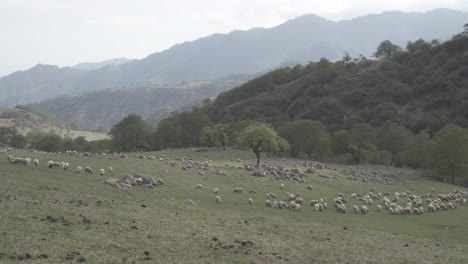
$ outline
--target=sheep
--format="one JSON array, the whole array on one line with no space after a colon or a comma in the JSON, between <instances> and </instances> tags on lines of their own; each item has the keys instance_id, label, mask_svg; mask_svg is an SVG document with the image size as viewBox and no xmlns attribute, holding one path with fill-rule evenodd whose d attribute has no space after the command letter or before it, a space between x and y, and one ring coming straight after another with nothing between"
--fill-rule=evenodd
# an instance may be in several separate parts
<instances>
[{"instance_id":1,"label":"sheep","mask_svg":"<svg viewBox=\"0 0 468 264\"><path fill-rule=\"evenodd\" d=\"M361 205L361 209L360 207L361 210L360 210L362 214L367 214L368 212L368 207L365 205Z\"/></svg>"},{"instance_id":2,"label":"sheep","mask_svg":"<svg viewBox=\"0 0 468 264\"><path fill-rule=\"evenodd\" d=\"M421 213L419 209L420 208L413 208L412 211L413 209L413 214L414 214L417 215L415 214L420 215Z\"/></svg>"},{"instance_id":3,"label":"sheep","mask_svg":"<svg viewBox=\"0 0 468 264\"><path fill-rule=\"evenodd\" d=\"M276 201L274 201L272 205L273 208L279 208L279 203ZM267 201L269 201L268 199ZM268 207L268 204L267 205Z\"/></svg>"},{"instance_id":4,"label":"sheep","mask_svg":"<svg viewBox=\"0 0 468 264\"><path fill-rule=\"evenodd\" d=\"M281 189L283 190L285 186L284 183L281 183L280 188Z\"/></svg>"},{"instance_id":5,"label":"sheep","mask_svg":"<svg viewBox=\"0 0 468 264\"><path fill-rule=\"evenodd\" d=\"M85 174L86 173L93 174L93 170L89 167L87 165L84 169Z\"/></svg>"},{"instance_id":6,"label":"sheep","mask_svg":"<svg viewBox=\"0 0 468 264\"><path fill-rule=\"evenodd\" d=\"M248 199L249 205L253 205L253 199L249 197Z\"/></svg>"},{"instance_id":7,"label":"sheep","mask_svg":"<svg viewBox=\"0 0 468 264\"><path fill-rule=\"evenodd\" d=\"M109 166L111 167L108 167L108 170L111 175L113 172L113 167Z\"/></svg>"},{"instance_id":8,"label":"sheep","mask_svg":"<svg viewBox=\"0 0 468 264\"><path fill-rule=\"evenodd\" d=\"M48 160L48 167L51 168L57 167L57 168L61 167L61 163L52 161L51 159L49 162Z\"/></svg>"},{"instance_id":9,"label":"sheep","mask_svg":"<svg viewBox=\"0 0 468 264\"><path fill-rule=\"evenodd\" d=\"M292 201L296 199L296 196L293 194L287 193L288 195L288 201Z\"/></svg>"},{"instance_id":10,"label":"sheep","mask_svg":"<svg viewBox=\"0 0 468 264\"><path fill-rule=\"evenodd\" d=\"M368 205L372 205L373 201L372 199L367 199L366 201Z\"/></svg>"},{"instance_id":11,"label":"sheep","mask_svg":"<svg viewBox=\"0 0 468 264\"><path fill-rule=\"evenodd\" d=\"M194 189L196 190L201 189L202 189L203 185L201 184L197 184Z\"/></svg>"},{"instance_id":12,"label":"sheep","mask_svg":"<svg viewBox=\"0 0 468 264\"><path fill-rule=\"evenodd\" d=\"M312 206L316 206L314 205L319 203L319 201L317 200L311 200L311 201L310 205Z\"/></svg>"},{"instance_id":13,"label":"sheep","mask_svg":"<svg viewBox=\"0 0 468 264\"><path fill-rule=\"evenodd\" d=\"M356 193L352 193L351 196L351 198L356 198L357 196L357 194Z\"/></svg>"},{"instance_id":14,"label":"sheep","mask_svg":"<svg viewBox=\"0 0 468 264\"><path fill-rule=\"evenodd\" d=\"M293 210L298 211L300 211L301 205L296 203L295 204L293 208Z\"/></svg>"},{"instance_id":15,"label":"sheep","mask_svg":"<svg viewBox=\"0 0 468 264\"><path fill-rule=\"evenodd\" d=\"M394 209L391 207L388 208L389 214L393 215L394 213Z\"/></svg>"},{"instance_id":16,"label":"sheep","mask_svg":"<svg viewBox=\"0 0 468 264\"><path fill-rule=\"evenodd\" d=\"M268 199L269 198L273 198L276 199L277 198L276 194L272 193L271 193L267 194Z\"/></svg>"},{"instance_id":17,"label":"sheep","mask_svg":"<svg viewBox=\"0 0 468 264\"><path fill-rule=\"evenodd\" d=\"M39 166L39 160L38 159L34 159L33 164L37 166Z\"/></svg>"},{"instance_id":18,"label":"sheep","mask_svg":"<svg viewBox=\"0 0 468 264\"><path fill-rule=\"evenodd\" d=\"M279 206L280 210L282 208L288 208L288 204L287 203L283 201L279 201Z\"/></svg>"},{"instance_id":19,"label":"sheep","mask_svg":"<svg viewBox=\"0 0 468 264\"><path fill-rule=\"evenodd\" d=\"M306 189L309 190L313 190L313 187L310 185L308 185Z\"/></svg>"},{"instance_id":20,"label":"sheep","mask_svg":"<svg viewBox=\"0 0 468 264\"><path fill-rule=\"evenodd\" d=\"M296 198L295 201L295 203L300 204L302 204L303 200L303 198Z\"/></svg>"},{"instance_id":21,"label":"sheep","mask_svg":"<svg viewBox=\"0 0 468 264\"><path fill-rule=\"evenodd\" d=\"M344 199L345 199L345 197L343 193L337 193L339 194L336 196L341 197Z\"/></svg>"},{"instance_id":22,"label":"sheep","mask_svg":"<svg viewBox=\"0 0 468 264\"><path fill-rule=\"evenodd\" d=\"M215 198L215 202L218 204L221 204L222 202L221 197L217 195Z\"/></svg>"},{"instance_id":23,"label":"sheep","mask_svg":"<svg viewBox=\"0 0 468 264\"><path fill-rule=\"evenodd\" d=\"M356 205L353 206L353 211L357 214L359 211L359 207Z\"/></svg>"},{"instance_id":24,"label":"sheep","mask_svg":"<svg viewBox=\"0 0 468 264\"><path fill-rule=\"evenodd\" d=\"M323 211L323 205L321 204L315 204L314 206L316 211Z\"/></svg>"},{"instance_id":25,"label":"sheep","mask_svg":"<svg viewBox=\"0 0 468 264\"><path fill-rule=\"evenodd\" d=\"M267 200L265 201L266 207L270 207L271 209L272 205L272 204L270 200Z\"/></svg>"},{"instance_id":26,"label":"sheep","mask_svg":"<svg viewBox=\"0 0 468 264\"><path fill-rule=\"evenodd\" d=\"M402 209L401 214L411 214L413 213L413 209L410 207L405 207L407 208L403 208L403 211Z\"/></svg>"},{"instance_id":27,"label":"sheep","mask_svg":"<svg viewBox=\"0 0 468 264\"><path fill-rule=\"evenodd\" d=\"M64 162L62 167L64 170L68 170L69 166L69 163L68 162Z\"/></svg>"},{"instance_id":28,"label":"sheep","mask_svg":"<svg viewBox=\"0 0 468 264\"><path fill-rule=\"evenodd\" d=\"M327 209L328 207L327 203L325 202L322 203L323 209Z\"/></svg>"},{"instance_id":29,"label":"sheep","mask_svg":"<svg viewBox=\"0 0 468 264\"><path fill-rule=\"evenodd\" d=\"M31 158L25 158L24 160L26 161L27 165L30 165L31 161L32 161Z\"/></svg>"},{"instance_id":30,"label":"sheep","mask_svg":"<svg viewBox=\"0 0 468 264\"><path fill-rule=\"evenodd\" d=\"M255 189L251 189L249 192L249 194L256 194L256 190Z\"/></svg>"},{"instance_id":31,"label":"sheep","mask_svg":"<svg viewBox=\"0 0 468 264\"><path fill-rule=\"evenodd\" d=\"M377 205L377 212L381 212L382 206L381 205Z\"/></svg>"},{"instance_id":32,"label":"sheep","mask_svg":"<svg viewBox=\"0 0 468 264\"><path fill-rule=\"evenodd\" d=\"M336 206L336 209L338 213L340 213L345 214L346 212L346 206L344 204L340 204Z\"/></svg>"},{"instance_id":33,"label":"sheep","mask_svg":"<svg viewBox=\"0 0 468 264\"><path fill-rule=\"evenodd\" d=\"M82 171L82 167L81 166L77 166L76 169L76 173L81 173Z\"/></svg>"},{"instance_id":34,"label":"sheep","mask_svg":"<svg viewBox=\"0 0 468 264\"><path fill-rule=\"evenodd\" d=\"M457 207L452 203L450 202L448 203L447 204L447 208L451 210L453 210Z\"/></svg>"},{"instance_id":35,"label":"sheep","mask_svg":"<svg viewBox=\"0 0 468 264\"><path fill-rule=\"evenodd\" d=\"M244 192L243 188L239 187L240 188L235 188L233 191L233 193L243 193Z\"/></svg>"},{"instance_id":36,"label":"sheep","mask_svg":"<svg viewBox=\"0 0 468 264\"><path fill-rule=\"evenodd\" d=\"M214 188L213 190L213 194L218 194L219 193L219 189L218 188Z\"/></svg>"},{"instance_id":37,"label":"sheep","mask_svg":"<svg viewBox=\"0 0 468 264\"><path fill-rule=\"evenodd\" d=\"M101 176L104 176L105 172L105 171L102 167L99 171Z\"/></svg>"}]
</instances>

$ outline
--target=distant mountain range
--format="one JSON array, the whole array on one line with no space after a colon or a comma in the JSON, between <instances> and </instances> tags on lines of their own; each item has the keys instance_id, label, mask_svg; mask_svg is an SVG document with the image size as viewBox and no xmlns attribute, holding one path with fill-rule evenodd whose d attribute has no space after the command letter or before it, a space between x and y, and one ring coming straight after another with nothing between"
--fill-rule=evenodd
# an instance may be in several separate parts
<instances>
[{"instance_id":1,"label":"distant mountain range","mask_svg":"<svg viewBox=\"0 0 468 264\"><path fill-rule=\"evenodd\" d=\"M112 59L99 62L90 62L80 63L76 65L72 66L72 68L73 68L86 71L95 70L102 68L102 67L112 65L117 66L124 63L131 61L131 59L122 58L118 58L116 59Z\"/></svg>"},{"instance_id":2,"label":"distant mountain range","mask_svg":"<svg viewBox=\"0 0 468 264\"><path fill-rule=\"evenodd\" d=\"M190 42L176 45L167 50L152 54L142 60L134 60L124 63L104 66L90 65L60 68L56 66L38 65L26 71L19 71L0 79L0 106L10 106L38 101L66 94L77 94L105 88L120 88L133 86L150 85L174 86L184 82L215 80L228 75L261 73L286 63L301 63L317 60L322 57L334 60L341 58L347 50L353 57L361 53L369 57L381 41L387 39L404 47L408 41L422 38L427 40L438 39L446 39L462 31L464 25L468 20L468 13L443 9L439 9L425 13L412 13L388 12L337 22L330 21L314 15L306 15L286 22L270 29L258 28L245 31L234 31L228 34L216 34Z\"/></svg>"}]
</instances>

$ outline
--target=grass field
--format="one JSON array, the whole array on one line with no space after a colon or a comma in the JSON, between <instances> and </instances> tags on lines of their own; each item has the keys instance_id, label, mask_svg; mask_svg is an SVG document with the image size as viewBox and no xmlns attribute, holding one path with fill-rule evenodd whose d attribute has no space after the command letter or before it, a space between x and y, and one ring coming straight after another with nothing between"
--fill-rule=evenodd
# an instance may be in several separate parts
<instances>
[{"instance_id":1,"label":"grass field","mask_svg":"<svg viewBox=\"0 0 468 264\"><path fill-rule=\"evenodd\" d=\"M5 153L0 156L0 263L165 263L468 263L468 207L462 206L455 210L420 215L394 216L384 211L377 213L375 201L367 215L353 214L350 209L357 201L348 198L347 214L338 214L332 207L324 212L316 212L308 205L310 200L326 197L331 201L340 191L348 196L354 192L364 194L375 186L377 192L400 192L415 188L414 193L422 195L434 188L436 192L448 192L461 187L425 180L409 182L396 182L391 185L358 182L340 178L324 178L309 174L306 184L273 181L268 177L252 177L249 172L224 166L227 162L236 167L241 165L235 158L253 158L253 153L232 150L224 152L194 152L188 149L157 152L148 154L173 158L193 155L196 161L210 160L210 164L221 167L227 171L227 175L217 175L212 171L200 176L195 169L190 174L180 168L180 161L174 169L167 161L134 159L131 153L129 159L112 160L107 157L97 158L34 154L18 151L9 154L24 157L38 158L41 162L40 167L23 167L8 163ZM96 172L101 168L114 167L114 177L129 173L142 173L162 178L166 184L152 189L141 186L134 187L131 193L120 191L103 183L109 176L77 174L73 170L77 165L90 166ZM299 212L282 209L274 209L265 207L266 193L274 192L282 201L287 199L286 192L301 193L305 203ZM71 162L71 171L46 168L48 159ZM232 194L234 187L242 187L246 190L255 189L258 194ZM222 204L216 204L212 190L219 187ZM182 200L191 198L196 206L183 205ZM194 186L201 183L204 187L200 190L194 190ZM254 204L249 206L248 197L253 198ZM315 188L311 191L305 189L308 184ZM285 183L285 191L279 188L281 183ZM322 174L333 173L325 169Z\"/></svg>"}]
</instances>

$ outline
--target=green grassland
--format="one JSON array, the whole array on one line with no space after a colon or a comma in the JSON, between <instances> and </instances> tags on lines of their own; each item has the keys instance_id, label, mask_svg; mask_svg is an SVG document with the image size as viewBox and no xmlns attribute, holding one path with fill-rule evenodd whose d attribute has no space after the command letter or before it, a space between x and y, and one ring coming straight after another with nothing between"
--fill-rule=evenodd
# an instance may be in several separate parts
<instances>
[{"instance_id":1,"label":"green grassland","mask_svg":"<svg viewBox=\"0 0 468 264\"><path fill-rule=\"evenodd\" d=\"M98 157L78 157L47 154L32 154L22 151L8 153L20 157L38 158L41 162L40 167L11 165L4 154L0 155L0 263L76 263L82 261L86 263L468 263L468 206L460 206L457 210L417 215L396 216L376 211L377 201L369 207L370 213L366 215L352 213L351 206L360 202L348 198L347 214L337 214L329 200L329 210L316 213L309 205L309 200L326 197L331 201L340 191L348 197L352 192L363 194L375 187L376 192L406 191L413 187L416 194L423 195L432 190L443 193L463 188L429 180L400 181L387 185L354 181L341 177L322 178L310 173L306 184L284 181L274 181L269 177L252 177L251 173L235 168L243 165L235 159L253 158L253 153L233 150L224 151L197 152L187 149L164 151L144 154L169 157L169 161L135 159L136 154L130 154L129 159L112 160L110 155ZM162 178L166 184L153 189L136 185L131 193L120 191L103 183L111 175L99 176L96 171L113 166L113 177L129 173L142 173ZM206 161L225 170L227 175L218 175L212 170L201 176L195 169L190 173L182 170L179 160L175 168L168 163L176 157L192 157L198 161ZM275 193L279 200L287 200L286 192L300 193L305 201L300 212L265 207L266 193ZM70 171L47 168L47 160L70 162ZM96 174L75 174L74 169L77 165L90 166ZM212 190L219 187L222 204L216 204ZM239 194L231 192L235 187L243 187L246 192ZM183 199L192 199L196 206L183 205ZM334 170L321 170L321 174L333 176ZM196 184L203 184L202 190L193 190ZM248 204L249 196L254 200L253 206ZM250 189L255 189L257 194L247 194ZM306 189L309 184L315 188L311 191ZM284 190L279 189L281 182L285 184Z\"/></svg>"}]
</instances>

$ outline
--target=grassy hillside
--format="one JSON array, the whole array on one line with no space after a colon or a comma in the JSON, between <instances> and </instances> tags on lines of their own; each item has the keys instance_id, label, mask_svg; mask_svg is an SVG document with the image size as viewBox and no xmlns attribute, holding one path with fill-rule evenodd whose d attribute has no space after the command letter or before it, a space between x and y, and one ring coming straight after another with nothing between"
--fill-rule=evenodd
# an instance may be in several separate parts
<instances>
[{"instance_id":1,"label":"grassy hillside","mask_svg":"<svg viewBox=\"0 0 468 264\"><path fill-rule=\"evenodd\" d=\"M468 92L465 88L468 84L468 37L458 36L452 40L439 45L428 45L401 54L391 59L376 61L359 58L349 62L341 61L333 63L323 59L317 63L276 70L218 96L210 110L210 117L219 122L248 119L261 120L273 122L302 119L311 119L321 121L332 130L348 128L357 123L364 122L378 126L388 119L403 124L415 131L427 128L434 131L449 123L468 127Z\"/></svg>"},{"instance_id":2,"label":"grassy hillside","mask_svg":"<svg viewBox=\"0 0 468 264\"><path fill-rule=\"evenodd\" d=\"M25 167L8 164L5 154L0 154L0 167L3 183L0 187L1 222L0 263L18 263L20 259L36 263L63 263L84 260L88 263L466 263L468 259L468 207L462 206L453 211L443 211L421 215L393 216L386 212L376 213L376 200L368 215L350 213L350 208L359 201L348 198L348 212L343 215L330 208L324 212L314 212L308 204L310 200L326 197L331 201L340 191L348 197L354 192L363 194L375 187L376 192L401 192L414 188L413 194L423 195L434 189L436 193L453 191L454 186L428 180L420 177L404 181L395 179L391 185L387 185L350 180L336 171L342 167L332 167L307 176L305 184L273 180L268 177L252 177L248 172L235 168L242 165L237 159L253 158L253 153L240 151L214 152L197 152L186 149L144 154L168 157L169 161L134 159L136 153L130 154L130 159L114 160L105 157L97 158L33 154L17 151L8 154L41 159L40 167ZM91 167L95 171L112 165L114 176L130 173L142 173L162 178L166 184L152 189L136 185L131 193L116 190L102 183L110 174L104 176L77 174L72 171L46 168L48 159L69 161L73 169L78 165ZM300 193L306 202L300 212L265 207L265 193L275 192L279 200L287 200L286 192ZM168 163L183 156L224 169L227 175L216 175L213 167L202 176L195 170L190 173L181 169L180 160L174 168ZM255 189L258 194L233 194L232 189L242 187L246 190ZM395 175L412 172L393 168L379 167L379 173L389 169ZM216 204L212 190L219 187L222 204ZM184 199L193 199L195 206L183 205ZM194 190L194 186L201 183L204 187L200 190ZM249 196L254 200L253 205L247 204ZM313 191L305 190L308 184L313 186ZM33 261L26 258L43 256ZM285 184L284 190L279 189L281 182ZM331 178L319 177L319 173Z\"/></svg>"},{"instance_id":3,"label":"grassy hillside","mask_svg":"<svg viewBox=\"0 0 468 264\"><path fill-rule=\"evenodd\" d=\"M27 107L20 107L18 108L0 108L0 128L6 128L13 129L18 134L25 135L29 133L33 133L42 132L47 133L51 131L62 137L69 137L73 139L80 136L84 137L89 141L93 141L103 139L108 139L109 137L106 133L102 133L87 131L83 131L68 129L64 124L45 114L31 109Z\"/></svg>"}]
</instances>

